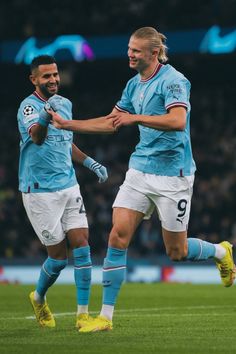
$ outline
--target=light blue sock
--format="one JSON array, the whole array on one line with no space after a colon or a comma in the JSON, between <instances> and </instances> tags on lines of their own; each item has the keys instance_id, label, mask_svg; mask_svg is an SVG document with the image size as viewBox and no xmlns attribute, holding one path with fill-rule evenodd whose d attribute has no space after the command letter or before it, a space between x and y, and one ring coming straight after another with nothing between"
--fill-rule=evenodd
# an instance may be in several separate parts
<instances>
[{"instance_id":1,"label":"light blue sock","mask_svg":"<svg viewBox=\"0 0 236 354\"><path fill-rule=\"evenodd\" d=\"M92 266L90 254L90 249L89 245L84 247L80 247L80 248L73 249L74 265L74 277L77 290L77 304L80 305L88 305L90 295L91 281L91 274Z\"/></svg>"},{"instance_id":2,"label":"light blue sock","mask_svg":"<svg viewBox=\"0 0 236 354\"><path fill-rule=\"evenodd\" d=\"M127 257L127 249L123 250L110 247L108 247L106 258L104 259L103 274L103 304L110 305L114 305L119 292L121 286L125 278L126 271Z\"/></svg>"},{"instance_id":3,"label":"light blue sock","mask_svg":"<svg viewBox=\"0 0 236 354\"><path fill-rule=\"evenodd\" d=\"M40 273L40 274L36 289L37 293L43 298L45 295L49 287L55 282L59 275L62 269L64 269L68 263L67 259L63 260L59 260L48 257L42 266Z\"/></svg>"},{"instance_id":4,"label":"light blue sock","mask_svg":"<svg viewBox=\"0 0 236 354\"><path fill-rule=\"evenodd\" d=\"M216 250L214 244L195 238L188 238L188 253L186 258L187 260L196 261L200 261L207 260L207 259L215 257L215 254Z\"/></svg>"}]
</instances>

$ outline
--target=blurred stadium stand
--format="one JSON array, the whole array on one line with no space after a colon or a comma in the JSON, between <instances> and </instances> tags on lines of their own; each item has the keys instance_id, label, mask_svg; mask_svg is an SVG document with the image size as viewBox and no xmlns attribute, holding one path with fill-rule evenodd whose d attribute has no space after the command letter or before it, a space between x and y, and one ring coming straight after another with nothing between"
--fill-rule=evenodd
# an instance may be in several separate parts
<instances>
[{"instance_id":1,"label":"blurred stadium stand","mask_svg":"<svg viewBox=\"0 0 236 354\"><path fill-rule=\"evenodd\" d=\"M236 4L235 0L170 0L166 1L144 0L102 0L90 0L84 1L68 0L65 2L61 2L54 0L43 0L39 2L33 2L29 0L9 0L1 2L0 7L1 20L0 23L0 33L1 39L20 39L32 36L42 37L55 36L74 33L86 35L110 35L131 32L138 27L149 25L157 27L163 32L171 30L177 30L207 27L217 24L222 27L234 26L235 22Z\"/></svg>"},{"instance_id":2,"label":"blurred stadium stand","mask_svg":"<svg viewBox=\"0 0 236 354\"><path fill-rule=\"evenodd\" d=\"M193 151L198 169L196 176L189 230L189 235L198 235L212 242L219 242L226 238L236 245L236 162L235 158L236 136L235 104L236 80L236 50L230 54L221 54L215 55L195 53L171 55L169 63L184 73L192 83L191 105L192 103L191 128ZM79 34L86 36L129 34L138 27L146 25L154 26L162 32L206 28L216 25L235 28L236 1L181 1L173 0L159 3L153 0L140 1L122 0L109 2L105 0L80 2L68 0L65 4L51 0L39 3L26 0L12 0L0 4L0 40L24 40L31 36L42 37L52 37L64 34ZM18 189L18 151L19 139L16 120L17 108L22 99L32 91L32 87L28 80L28 66L0 63L2 85L0 84L1 106L0 175L0 258L6 263L16 260L34 262L45 256L45 251L37 239L24 211ZM108 233L111 226L111 205L127 170L128 158L138 139L138 134L134 134L134 128L124 128L113 136L75 135L75 141L81 149L108 167L110 178L104 185L98 184L95 176L85 168L76 166L76 169L84 198L90 225L90 240L93 255L99 257L103 256L106 248ZM129 69L126 58L116 58L77 63L73 62L64 62L59 64L62 79L61 94L71 99L74 105L74 117L87 118L108 114L118 99L126 82L134 73ZM140 226L130 247L130 254L133 258L148 257L156 258L165 255L159 222L155 214L149 222L145 222Z\"/></svg>"}]
</instances>

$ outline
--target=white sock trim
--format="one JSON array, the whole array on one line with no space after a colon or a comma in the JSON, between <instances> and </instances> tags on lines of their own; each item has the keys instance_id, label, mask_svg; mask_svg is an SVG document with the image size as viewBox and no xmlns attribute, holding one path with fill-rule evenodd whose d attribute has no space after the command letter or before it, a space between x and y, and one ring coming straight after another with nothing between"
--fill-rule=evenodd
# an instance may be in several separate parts
<instances>
[{"instance_id":1,"label":"white sock trim","mask_svg":"<svg viewBox=\"0 0 236 354\"><path fill-rule=\"evenodd\" d=\"M222 245L218 244L214 244L215 248L215 258L218 258L216 259L221 260L226 254L226 250Z\"/></svg>"},{"instance_id":2,"label":"white sock trim","mask_svg":"<svg viewBox=\"0 0 236 354\"><path fill-rule=\"evenodd\" d=\"M78 305L77 308L77 315L84 313L88 313L88 305Z\"/></svg>"},{"instance_id":3,"label":"white sock trim","mask_svg":"<svg viewBox=\"0 0 236 354\"><path fill-rule=\"evenodd\" d=\"M113 305L109 305L103 304L102 307L100 314L100 315L105 317L109 320L112 321L113 314L114 310L114 306Z\"/></svg>"},{"instance_id":4,"label":"white sock trim","mask_svg":"<svg viewBox=\"0 0 236 354\"><path fill-rule=\"evenodd\" d=\"M198 257L197 260L201 259L203 249L202 246L202 240L198 239L200 246L200 252Z\"/></svg>"},{"instance_id":5,"label":"white sock trim","mask_svg":"<svg viewBox=\"0 0 236 354\"><path fill-rule=\"evenodd\" d=\"M37 303L42 304L45 302L46 298L47 297L41 297L41 296L35 289L34 294L34 299Z\"/></svg>"}]
</instances>

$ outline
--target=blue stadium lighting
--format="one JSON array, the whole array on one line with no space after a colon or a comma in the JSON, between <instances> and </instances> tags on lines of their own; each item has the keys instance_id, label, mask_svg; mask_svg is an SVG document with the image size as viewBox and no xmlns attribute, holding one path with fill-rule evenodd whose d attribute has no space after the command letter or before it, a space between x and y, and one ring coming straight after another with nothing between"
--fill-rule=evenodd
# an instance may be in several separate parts
<instances>
[{"instance_id":1,"label":"blue stadium lighting","mask_svg":"<svg viewBox=\"0 0 236 354\"><path fill-rule=\"evenodd\" d=\"M236 47L236 30L234 30L227 34L223 35L220 34L221 30L220 27L215 25L210 28L207 32L202 41L200 47L200 52L203 53L219 54L222 53L231 53L235 51Z\"/></svg>"},{"instance_id":2,"label":"blue stadium lighting","mask_svg":"<svg viewBox=\"0 0 236 354\"><path fill-rule=\"evenodd\" d=\"M67 50L70 52L73 59L78 62L85 60L90 60L94 59L94 55L93 51L87 42L82 36L78 35L65 35L57 37L52 43L47 45L40 48L37 44L37 40L35 37L31 37L24 42L16 55L15 60L16 65L20 63L30 64L33 58L39 55L46 54L54 56L58 51L63 50Z\"/></svg>"},{"instance_id":3,"label":"blue stadium lighting","mask_svg":"<svg viewBox=\"0 0 236 354\"><path fill-rule=\"evenodd\" d=\"M47 38L39 38L31 37L24 41L4 41L0 42L0 62L8 62L18 64L24 64L28 65L34 57L43 54L55 56L58 62L63 61L73 61L78 62L94 60L120 58L127 58L127 48L129 37L128 35L100 36L96 36L84 38L82 35L62 35L53 39ZM194 29L187 31L172 31L166 33L168 39L167 43L168 49L171 55L175 55L187 53L208 53L213 55L220 54L229 54L236 51L236 28L222 28L216 25L208 29Z\"/></svg>"}]
</instances>

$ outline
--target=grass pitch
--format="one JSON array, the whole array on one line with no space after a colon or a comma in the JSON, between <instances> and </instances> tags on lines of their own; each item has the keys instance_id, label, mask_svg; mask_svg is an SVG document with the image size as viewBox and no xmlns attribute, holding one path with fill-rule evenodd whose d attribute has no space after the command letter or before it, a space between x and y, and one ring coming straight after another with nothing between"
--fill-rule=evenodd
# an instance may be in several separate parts
<instances>
[{"instance_id":1,"label":"grass pitch","mask_svg":"<svg viewBox=\"0 0 236 354\"><path fill-rule=\"evenodd\" d=\"M136 284L132 283L123 285L117 304L114 319L114 331L86 334L78 333L74 326L76 305L74 285L54 285L48 293L48 301L56 319L57 325L55 329L40 328L33 317L31 306L28 300L28 294L35 287L19 285L0 285L0 353L59 354L63 353L90 354L156 353L183 354L236 353L236 306L235 302L236 294L236 287L226 288L220 285L163 284ZM102 291L100 286L93 286L90 308L92 314L97 315L100 308Z\"/></svg>"}]
</instances>

